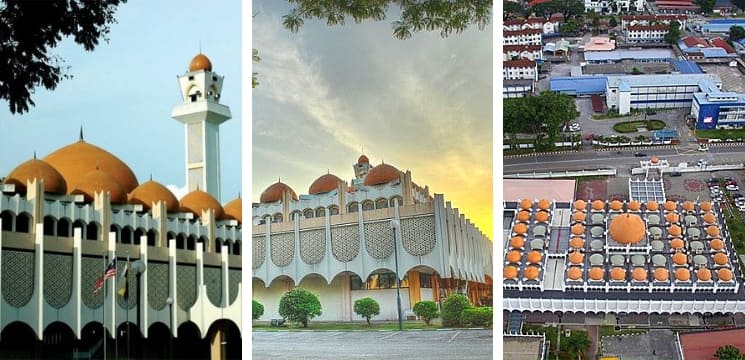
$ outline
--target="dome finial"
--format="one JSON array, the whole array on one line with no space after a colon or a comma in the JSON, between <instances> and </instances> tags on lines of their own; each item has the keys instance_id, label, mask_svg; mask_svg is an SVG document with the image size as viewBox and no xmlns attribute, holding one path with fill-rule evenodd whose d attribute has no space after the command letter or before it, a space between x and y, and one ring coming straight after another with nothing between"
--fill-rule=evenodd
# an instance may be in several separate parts
<instances>
[{"instance_id":1,"label":"dome finial","mask_svg":"<svg viewBox=\"0 0 745 360\"><path fill-rule=\"evenodd\" d=\"M34 149L33 155L33 159L36 160L37 158L36 152Z\"/></svg>"},{"instance_id":2,"label":"dome finial","mask_svg":"<svg viewBox=\"0 0 745 360\"><path fill-rule=\"evenodd\" d=\"M241 199L241 193L239 190L238 194L238 198Z\"/></svg>"},{"instance_id":3,"label":"dome finial","mask_svg":"<svg viewBox=\"0 0 745 360\"><path fill-rule=\"evenodd\" d=\"M152 173L150 173L149 180L152 181L153 180Z\"/></svg>"},{"instance_id":4,"label":"dome finial","mask_svg":"<svg viewBox=\"0 0 745 360\"><path fill-rule=\"evenodd\" d=\"M79 137L79 141L84 141L83 128L82 124L80 127Z\"/></svg>"}]
</instances>

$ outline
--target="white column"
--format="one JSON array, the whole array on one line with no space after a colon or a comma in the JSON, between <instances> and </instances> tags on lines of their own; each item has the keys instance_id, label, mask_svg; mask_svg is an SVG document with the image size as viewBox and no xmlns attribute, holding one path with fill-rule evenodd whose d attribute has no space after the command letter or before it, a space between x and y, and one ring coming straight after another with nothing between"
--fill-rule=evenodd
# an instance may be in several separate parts
<instances>
[{"instance_id":1,"label":"white column","mask_svg":"<svg viewBox=\"0 0 745 360\"><path fill-rule=\"evenodd\" d=\"M104 287L107 288L104 292L104 306L107 306L106 315L111 320L107 322L107 326L115 340L117 335L116 310L117 305L116 302L116 277L112 279L104 279ZM116 254L116 232L109 232L108 252L109 264Z\"/></svg>"},{"instance_id":2,"label":"white column","mask_svg":"<svg viewBox=\"0 0 745 360\"><path fill-rule=\"evenodd\" d=\"M147 235L141 236L140 247L140 259L146 266L145 271L141 276L138 303L140 307L140 330L144 338L148 338L148 320L149 306L147 301L148 297L148 282L147 267L148 263L147 244Z\"/></svg>"},{"instance_id":3,"label":"white column","mask_svg":"<svg viewBox=\"0 0 745 360\"><path fill-rule=\"evenodd\" d=\"M81 269L82 265L81 251L82 233L82 228L75 228L73 232L73 264L72 299L71 299L73 308L75 312L74 317L73 331L75 335L76 339L81 339L82 333L82 292L81 294L82 273Z\"/></svg>"},{"instance_id":4,"label":"white column","mask_svg":"<svg viewBox=\"0 0 745 360\"><path fill-rule=\"evenodd\" d=\"M169 250L169 294L172 299L171 314L171 319L170 330L173 336L178 337L178 321L177 317L178 313L177 288L176 283L177 279L176 274L176 240L170 238L168 252Z\"/></svg>"},{"instance_id":5,"label":"white column","mask_svg":"<svg viewBox=\"0 0 745 360\"><path fill-rule=\"evenodd\" d=\"M206 287L204 284L204 263L203 258L204 252L204 243L200 242L197 242L196 247L195 259L196 263L196 300L192 308L188 312L192 314L192 318L196 323L198 328L204 332L202 336L206 337L206 329L204 325L209 322L205 321L207 317L205 313L205 302L209 302L209 300L201 295L206 292ZM194 319L193 314L198 314L198 318Z\"/></svg>"},{"instance_id":6,"label":"white column","mask_svg":"<svg viewBox=\"0 0 745 360\"><path fill-rule=\"evenodd\" d=\"M35 284L36 288L36 294L35 298L36 302L36 332L39 340L43 340L44 320L44 298L43 285L44 281L43 266L44 253L43 238L43 223L39 224L35 224L36 233L35 234L35 266L36 280Z\"/></svg>"},{"instance_id":7,"label":"white column","mask_svg":"<svg viewBox=\"0 0 745 360\"><path fill-rule=\"evenodd\" d=\"M221 253L222 283L222 296L221 307L227 309L229 302L229 282L228 253L226 245L221 245L222 247Z\"/></svg>"}]
</instances>

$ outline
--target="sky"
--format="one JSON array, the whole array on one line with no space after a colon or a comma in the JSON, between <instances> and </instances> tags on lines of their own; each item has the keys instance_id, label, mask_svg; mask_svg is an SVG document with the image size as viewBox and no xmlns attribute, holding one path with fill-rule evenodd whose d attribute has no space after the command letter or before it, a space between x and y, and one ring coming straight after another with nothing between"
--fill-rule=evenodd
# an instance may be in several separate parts
<instances>
[{"instance_id":1,"label":"sky","mask_svg":"<svg viewBox=\"0 0 745 360\"><path fill-rule=\"evenodd\" d=\"M474 27L444 39L436 32L415 33L411 39L399 40L393 37L391 24L396 18L397 8L389 9L388 18L380 22L354 23L350 18L344 26L329 27L322 21L308 20L296 35L281 27L281 18L291 7L285 1L255 0L253 4L252 40L262 60L253 65L253 71L258 72L260 86L253 90L252 201L257 202L262 191L280 178L299 194L307 194L310 183L328 171L347 181L354 177L352 167L363 150L374 166L384 161L403 171L411 169L413 181L421 186L429 185L431 193L441 193L492 239L492 24L482 31Z\"/></svg>"},{"instance_id":2,"label":"sky","mask_svg":"<svg viewBox=\"0 0 745 360\"><path fill-rule=\"evenodd\" d=\"M191 59L201 51L211 59L213 71L225 77L220 102L231 107L232 119L222 124L220 129L221 155L221 203L225 203L239 196L241 184L241 3L236 1L211 3L207 8L204 1L182 1L170 0L157 2L133 1L120 5L115 15L117 23L112 25L108 43L102 42L90 53L68 39L51 52L63 58L73 79L63 80L54 91L38 89L32 98L37 105L22 115L11 115L6 102L0 102L0 177L4 177L16 166L32 158L35 151L40 158L62 147L77 141L82 125L86 142L102 147L128 164L142 184L150 178L175 189L177 197L182 196L185 185L185 150L183 125L170 117L172 108L182 102L177 77L187 71Z\"/></svg>"}]
</instances>

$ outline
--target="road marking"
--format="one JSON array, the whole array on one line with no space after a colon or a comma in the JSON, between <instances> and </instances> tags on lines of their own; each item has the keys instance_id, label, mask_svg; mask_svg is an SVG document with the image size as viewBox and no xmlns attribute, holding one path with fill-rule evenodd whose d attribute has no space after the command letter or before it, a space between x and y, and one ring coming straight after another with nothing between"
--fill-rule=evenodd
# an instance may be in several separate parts
<instances>
[{"instance_id":1,"label":"road marking","mask_svg":"<svg viewBox=\"0 0 745 360\"><path fill-rule=\"evenodd\" d=\"M461 332L459 329L448 341L448 343L451 343Z\"/></svg>"},{"instance_id":2,"label":"road marking","mask_svg":"<svg viewBox=\"0 0 745 360\"><path fill-rule=\"evenodd\" d=\"M383 340L394 336L398 334L400 332L394 332L382 338L379 340Z\"/></svg>"},{"instance_id":3,"label":"road marking","mask_svg":"<svg viewBox=\"0 0 745 360\"><path fill-rule=\"evenodd\" d=\"M313 341L323 339L332 337L337 336L343 334L342 332L336 332L331 334L323 336L313 339Z\"/></svg>"}]
</instances>

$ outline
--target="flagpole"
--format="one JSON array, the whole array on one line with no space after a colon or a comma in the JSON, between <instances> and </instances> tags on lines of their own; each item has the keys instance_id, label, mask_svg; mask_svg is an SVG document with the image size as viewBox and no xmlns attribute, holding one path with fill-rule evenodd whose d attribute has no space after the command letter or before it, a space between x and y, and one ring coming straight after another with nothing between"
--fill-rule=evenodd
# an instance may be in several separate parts
<instances>
[{"instance_id":1,"label":"flagpole","mask_svg":"<svg viewBox=\"0 0 745 360\"><path fill-rule=\"evenodd\" d=\"M103 328L103 345L104 353L103 358L106 360L107 356L107 349L106 342L107 344L106 329L106 320L105 315L106 303L105 299L106 299L105 283L106 285L105 273L108 266L106 259L106 251L104 251L103 258L104 269L103 290L102 296L103 298L103 307L102 305L103 318L102 322Z\"/></svg>"},{"instance_id":2,"label":"flagpole","mask_svg":"<svg viewBox=\"0 0 745 360\"><path fill-rule=\"evenodd\" d=\"M129 312L130 308L129 307L129 295L128 288L125 291L126 311L127 333L127 350L126 352L128 360L130 359L130 335ZM128 286L126 277L128 276L128 266L130 259L129 250L127 250L127 259L124 276L124 286Z\"/></svg>"}]
</instances>

